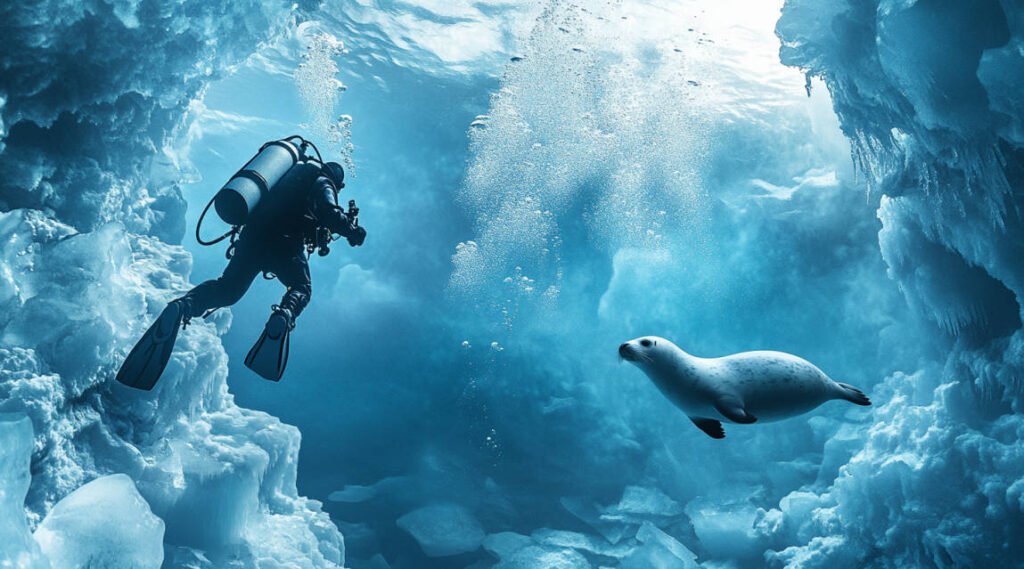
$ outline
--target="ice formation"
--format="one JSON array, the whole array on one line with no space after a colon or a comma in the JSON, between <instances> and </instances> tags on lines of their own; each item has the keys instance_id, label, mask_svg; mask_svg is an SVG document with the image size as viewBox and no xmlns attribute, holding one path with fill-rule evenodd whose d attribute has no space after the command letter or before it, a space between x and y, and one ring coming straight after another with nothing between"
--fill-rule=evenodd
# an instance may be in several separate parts
<instances>
[{"instance_id":1,"label":"ice formation","mask_svg":"<svg viewBox=\"0 0 1024 569\"><path fill-rule=\"evenodd\" d=\"M109 569L159 569L163 561L164 522L152 513L147 502L138 492L133 481L125 474L114 474L95 479L79 488L61 500L47 515L33 534L45 557L54 567L101 567Z\"/></svg>"},{"instance_id":2,"label":"ice formation","mask_svg":"<svg viewBox=\"0 0 1024 569\"><path fill-rule=\"evenodd\" d=\"M479 548L484 536L484 531L472 514L463 507L456 504L433 504L408 513L397 520L397 525L413 537L429 557L441 557L474 551Z\"/></svg>"},{"instance_id":3,"label":"ice formation","mask_svg":"<svg viewBox=\"0 0 1024 569\"><path fill-rule=\"evenodd\" d=\"M0 414L0 443L4 450L0 457L0 543L5 544L0 550L0 565L7 567L16 567L28 569L49 569L50 564L42 554L38 544L33 538L23 511L25 498L31 481L30 467L33 445L31 423L28 418L21 415Z\"/></svg>"},{"instance_id":4,"label":"ice formation","mask_svg":"<svg viewBox=\"0 0 1024 569\"><path fill-rule=\"evenodd\" d=\"M226 388L226 356L217 337L231 322L228 314L191 326L183 335L160 385L151 394L129 390L110 381L119 362L165 302L186 289L191 257L177 244L183 235L185 205L178 184L189 168L183 150L175 144L189 123L189 109L208 83L295 22L298 12L289 2L234 2L228 5L187 1L152 5L131 2L4 4L5 35L0 60L4 80L0 148L0 239L4 244L0 265L0 411L31 421L3 421L3 530L14 537L0 544L0 558L16 558L20 566L89 567L340 567L344 558L343 539L316 502L299 496L295 485L300 432L269 415L237 407ZM102 517L100 510L124 520L121 527ZM25 536L30 527L41 549ZM30 450L32 478L27 485Z\"/></svg>"},{"instance_id":5,"label":"ice formation","mask_svg":"<svg viewBox=\"0 0 1024 569\"><path fill-rule=\"evenodd\" d=\"M508 532L493 533L483 540L483 547L500 560L495 567L506 569L525 569L533 567L549 567L584 568L613 566L629 569L653 568L666 569L694 569L698 566L696 554L662 528L675 532L675 526L683 519L681 507L656 489L628 487L618 504L601 508L571 500L564 504L567 510L579 516L581 520L599 531L599 535L546 528L536 530L529 536Z\"/></svg>"},{"instance_id":6,"label":"ice formation","mask_svg":"<svg viewBox=\"0 0 1024 569\"><path fill-rule=\"evenodd\" d=\"M919 372L889 376L881 390L889 402L874 415L875 424L861 435L861 447L827 490L816 495L795 495L777 511L782 548L768 557L779 565L806 566L883 561L888 566L981 566L1019 563L1024 555L1019 537L1024 529L1024 503L1020 502L1024 457L1019 442L1024 426L1020 377L1024 371L1021 301L1024 297L1022 198L1024 143L1020 136L1023 51L1020 4L1012 1L954 2L808 2L789 0L778 24L783 61L823 80L832 95L835 111L853 146L855 161L880 198L880 250L912 309L933 325L934 357Z\"/></svg>"}]
</instances>

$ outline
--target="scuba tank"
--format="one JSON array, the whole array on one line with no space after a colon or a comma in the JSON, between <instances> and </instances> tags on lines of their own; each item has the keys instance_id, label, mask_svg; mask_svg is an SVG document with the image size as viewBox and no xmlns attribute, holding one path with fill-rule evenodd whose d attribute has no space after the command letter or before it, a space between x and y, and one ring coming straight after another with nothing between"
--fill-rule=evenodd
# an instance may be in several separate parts
<instances>
[{"instance_id":1,"label":"scuba tank","mask_svg":"<svg viewBox=\"0 0 1024 569\"><path fill-rule=\"evenodd\" d=\"M214 198L216 213L229 225L242 225L247 221L250 214L258 206L260 201L294 165L304 158L303 152L294 144L287 140L278 140L266 143L254 157L247 162L217 193Z\"/></svg>"},{"instance_id":2,"label":"scuba tank","mask_svg":"<svg viewBox=\"0 0 1024 569\"><path fill-rule=\"evenodd\" d=\"M240 228L252 218L260 203L268 201L267 197L288 173L298 165L305 169L311 166L317 170L322 167L323 161L318 148L311 142L297 135L265 143L257 152L215 195L206 206L201 214L196 227L196 239L202 246L212 245L230 237L233 245ZM218 217L233 227L228 232L212 240L206 241L199 235L202 223L211 206L215 207ZM307 153L311 147L315 153L315 158Z\"/></svg>"}]
</instances>

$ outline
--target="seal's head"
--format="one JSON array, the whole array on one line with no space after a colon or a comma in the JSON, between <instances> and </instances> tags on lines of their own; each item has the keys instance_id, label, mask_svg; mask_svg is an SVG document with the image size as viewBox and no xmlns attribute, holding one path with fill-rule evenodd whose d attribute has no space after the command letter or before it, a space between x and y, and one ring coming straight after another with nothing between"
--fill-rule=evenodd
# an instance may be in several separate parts
<instances>
[{"instance_id":1,"label":"seal's head","mask_svg":"<svg viewBox=\"0 0 1024 569\"><path fill-rule=\"evenodd\" d=\"M626 342L620 345L618 351L620 357L643 369L654 366L660 361L664 360L666 355L671 353L674 347L673 343L667 339L655 336L644 336Z\"/></svg>"}]
</instances>

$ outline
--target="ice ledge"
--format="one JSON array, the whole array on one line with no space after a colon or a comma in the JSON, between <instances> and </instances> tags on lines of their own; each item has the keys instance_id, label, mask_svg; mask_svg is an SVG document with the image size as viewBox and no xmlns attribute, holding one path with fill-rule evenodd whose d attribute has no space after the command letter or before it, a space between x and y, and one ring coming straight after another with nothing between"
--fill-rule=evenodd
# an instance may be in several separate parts
<instances>
[{"instance_id":1,"label":"ice ledge","mask_svg":"<svg viewBox=\"0 0 1024 569\"><path fill-rule=\"evenodd\" d=\"M78 233L36 211L18 210L0 214L0 239L7 245L0 255L0 273L19 277L0 280L0 299L5 309L0 319L0 412L21 413L24 418L10 424L35 426L35 437L19 426L11 447L33 456L31 485L24 474L29 466L7 459L0 486L5 488L5 507L28 512L26 529L37 525L84 484L112 473L126 476L163 525L167 566L216 567L231 561L245 567L336 568L344 562L344 540L317 502L298 496L296 477L300 432L266 413L239 408L226 388L227 360L218 336L230 324L226 314L211 322L198 322L184 331L160 384L151 392L135 391L110 380L119 361L166 301L186 288L191 259L181 248L127 232L118 223L107 224L92 232ZM35 554L29 542L22 550ZM24 537L13 525L12 535Z\"/></svg>"}]
</instances>

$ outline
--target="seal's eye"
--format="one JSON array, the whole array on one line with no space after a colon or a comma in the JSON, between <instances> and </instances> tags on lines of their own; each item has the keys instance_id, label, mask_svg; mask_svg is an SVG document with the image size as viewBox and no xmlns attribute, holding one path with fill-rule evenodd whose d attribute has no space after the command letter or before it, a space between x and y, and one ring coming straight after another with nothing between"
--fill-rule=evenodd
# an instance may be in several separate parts
<instances>
[{"instance_id":1,"label":"seal's eye","mask_svg":"<svg viewBox=\"0 0 1024 569\"><path fill-rule=\"evenodd\" d=\"M652 346L653 344L651 340L647 339L644 339L640 341L640 343L643 347L648 348Z\"/></svg>"}]
</instances>

